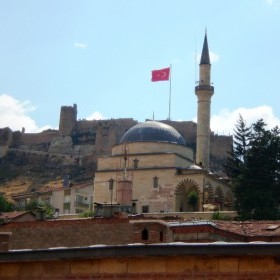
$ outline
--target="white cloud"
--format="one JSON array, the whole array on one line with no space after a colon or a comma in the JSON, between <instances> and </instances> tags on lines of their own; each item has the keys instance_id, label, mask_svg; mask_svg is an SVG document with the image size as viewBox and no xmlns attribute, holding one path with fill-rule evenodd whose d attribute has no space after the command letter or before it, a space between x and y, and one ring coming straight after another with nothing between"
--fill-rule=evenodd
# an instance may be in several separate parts
<instances>
[{"instance_id":1,"label":"white cloud","mask_svg":"<svg viewBox=\"0 0 280 280\"><path fill-rule=\"evenodd\" d=\"M32 131L38 133L43 131L51 129L53 130L57 130L60 128L56 127L55 128L50 126L51 125L45 125L41 127L36 129L35 131Z\"/></svg>"},{"instance_id":2,"label":"white cloud","mask_svg":"<svg viewBox=\"0 0 280 280\"><path fill-rule=\"evenodd\" d=\"M23 126L26 132L33 132L38 129L38 128L35 122L32 118L28 116L28 113L35 110L35 107L28 101L20 101L8 95L4 94L0 96L0 126L1 128L5 127L9 127L13 130L21 130Z\"/></svg>"},{"instance_id":3,"label":"white cloud","mask_svg":"<svg viewBox=\"0 0 280 280\"><path fill-rule=\"evenodd\" d=\"M74 44L74 47L77 48L82 48L83 49L88 47L88 44L86 43L80 43L78 42Z\"/></svg>"},{"instance_id":4,"label":"white cloud","mask_svg":"<svg viewBox=\"0 0 280 280\"><path fill-rule=\"evenodd\" d=\"M280 0L265 0L266 5L267 4L278 11L278 10L280 7Z\"/></svg>"},{"instance_id":5,"label":"white cloud","mask_svg":"<svg viewBox=\"0 0 280 280\"><path fill-rule=\"evenodd\" d=\"M274 0L265 0L266 3L270 5L273 5L274 4Z\"/></svg>"},{"instance_id":6,"label":"white cloud","mask_svg":"<svg viewBox=\"0 0 280 280\"><path fill-rule=\"evenodd\" d=\"M218 61L219 59L219 55L215 53L211 52L209 52L210 58L211 63L214 63Z\"/></svg>"},{"instance_id":7,"label":"white cloud","mask_svg":"<svg viewBox=\"0 0 280 280\"><path fill-rule=\"evenodd\" d=\"M276 116L275 116L271 107L266 105L262 105L264 106L260 106L253 108L240 108L233 110L235 111L230 111L226 109L221 110L218 114L211 117L211 130L215 132L215 133L227 135L228 134L233 134L233 130L238 120L240 115L242 116L248 126L262 118L267 125L267 129L271 129L277 125L280 127L280 119Z\"/></svg>"},{"instance_id":8,"label":"white cloud","mask_svg":"<svg viewBox=\"0 0 280 280\"><path fill-rule=\"evenodd\" d=\"M28 114L28 113L37 109L28 100L24 101L20 101L7 94L2 94L0 97L0 128L8 127L14 131L20 130L21 131L23 127L27 133L37 133L49 129L55 129L50 126L46 125L42 127L38 127L36 123Z\"/></svg>"},{"instance_id":9,"label":"white cloud","mask_svg":"<svg viewBox=\"0 0 280 280\"><path fill-rule=\"evenodd\" d=\"M102 114L98 112L95 112L90 115L91 116L86 117L86 120L101 120L106 118L102 115Z\"/></svg>"}]
</instances>

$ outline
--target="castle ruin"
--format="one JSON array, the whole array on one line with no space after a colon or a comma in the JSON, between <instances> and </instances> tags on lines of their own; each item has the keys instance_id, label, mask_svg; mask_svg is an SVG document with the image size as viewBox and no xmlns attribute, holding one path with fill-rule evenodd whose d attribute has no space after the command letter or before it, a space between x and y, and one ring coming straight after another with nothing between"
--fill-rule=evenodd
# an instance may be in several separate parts
<instances>
[{"instance_id":1,"label":"castle ruin","mask_svg":"<svg viewBox=\"0 0 280 280\"><path fill-rule=\"evenodd\" d=\"M0 129L0 157L4 157L10 150L35 155L47 155L50 161L59 158L65 165L77 165L81 166L90 165L96 166L97 158L100 156L110 155L113 146L116 145L125 132L139 122L130 118L126 118L102 120L77 120L77 104L71 106L61 106L59 125L59 130L48 130L38 133L25 133L24 130L14 132L8 128L4 128ZM210 169L216 172L220 172L227 156L227 152L231 149L232 143L232 136L222 136L211 133L210 160ZM179 121L163 120L162 122L169 124L173 127L185 138L187 145L196 150L196 138L197 124L191 121Z\"/></svg>"}]
</instances>

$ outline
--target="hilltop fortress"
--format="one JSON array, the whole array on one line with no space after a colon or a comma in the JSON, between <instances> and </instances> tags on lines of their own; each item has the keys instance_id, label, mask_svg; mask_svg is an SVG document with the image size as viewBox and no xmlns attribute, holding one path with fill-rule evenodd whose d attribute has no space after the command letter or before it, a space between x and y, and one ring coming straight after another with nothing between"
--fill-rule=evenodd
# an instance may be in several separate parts
<instances>
[{"instance_id":1,"label":"hilltop fortress","mask_svg":"<svg viewBox=\"0 0 280 280\"><path fill-rule=\"evenodd\" d=\"M61 107L59 126L59 130L48 130L38 133L25 133L24 130L14 132L8 128L4 128L0 129L0 157L4 157L10 150L20 153L30 154L36 156L42 155L47 156L49 161L56 161L59 159L62 164L67 165L74 165L85 166L92 165L94 170L99 156L103 156L110 155L113 146L116 145L125 132L139 122L130 118L126 118L102 120L77 120L77 105ZM222 171L222 166L232 145L232 136L222 136L211 133L210 150L210 170L217 172ZM196 142L197 124L191 121L177 121L163 120L162 122L170 125L176 129L185 139L188 146L195 150L196 146Z\"/></svg>"}]
</instances>

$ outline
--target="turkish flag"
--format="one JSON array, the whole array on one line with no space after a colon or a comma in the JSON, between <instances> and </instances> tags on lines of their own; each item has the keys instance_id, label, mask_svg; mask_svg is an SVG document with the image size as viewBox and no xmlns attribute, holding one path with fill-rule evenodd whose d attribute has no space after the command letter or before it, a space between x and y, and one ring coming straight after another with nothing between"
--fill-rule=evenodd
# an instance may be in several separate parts
<instances>
[{"instance_id":1,"label":"turkish flag","mask_svg":"<svg viewBox=\"0 0 280 280\"><path fill-rule=\"evenodd\" d=\"M151 80L152 82L163 81L169 80L170 71L170 67L166 68L158 70L153 70L152 73L152 78Z\"/></svg>"}]
</instances>

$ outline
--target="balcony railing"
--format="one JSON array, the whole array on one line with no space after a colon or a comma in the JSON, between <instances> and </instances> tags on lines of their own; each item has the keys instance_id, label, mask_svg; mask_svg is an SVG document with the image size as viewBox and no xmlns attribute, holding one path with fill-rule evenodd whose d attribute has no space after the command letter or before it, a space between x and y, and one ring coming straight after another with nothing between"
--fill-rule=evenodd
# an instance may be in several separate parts
<instances>
[{"instance_id":1,"label":"balcony railing","mask_svg":"<svg viewBox=\"0 0 280 280\"><path fill-rule=\"evenodd\" d=\"M75 205L75 207L89 208L90 204L89 206L89 203L81 202L77 202L76 200Z\"/></svg>"}]
</instances>

